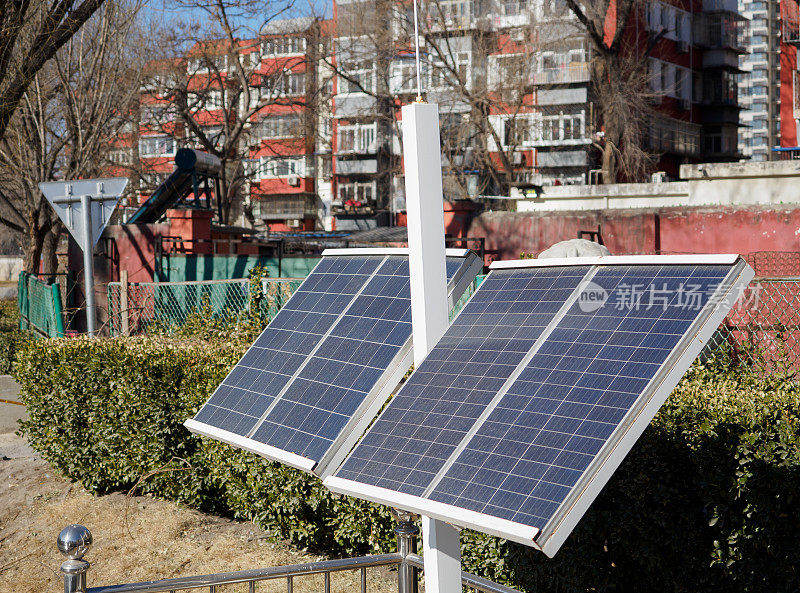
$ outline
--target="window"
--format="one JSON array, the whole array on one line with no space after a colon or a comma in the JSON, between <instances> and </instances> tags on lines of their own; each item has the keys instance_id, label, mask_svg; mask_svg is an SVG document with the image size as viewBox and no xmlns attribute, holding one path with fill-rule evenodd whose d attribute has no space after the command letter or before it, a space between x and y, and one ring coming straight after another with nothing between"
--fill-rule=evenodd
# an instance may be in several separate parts
<instances>
[{"instance_id":1,"label":"window","mask_svg":"<svg viewBox=\"0 0 800 593\"><path fill-rule=\"evenodd\" d=\"M345 204L350 201L357 202L364 204L373 202L375 193L375 186L374 182L342 182L338 183L338 196L340 204Z\"/></svg>"},{"instance_id":2,"label":"window","mask_svg":"<svg viewBox=\"0 0 800 593\"><path fill-rule=\"evenodd\" d=\"M507 87L512 86L516 87L527 82L528 76L527 60L525 54L507 54L494 56L493 55L494 65L493 71L497 74L498 78L497 83Z\"/></svg>"},{"instance_id":3,"label":"window","mask_svg":"<svg viewBox=\"0 0 800 593\"><path fill-rule=\"evenodd\" d=\"M146 136L139 139L139 152L141 157L172 156L175 154L175 139L167 136Z\"/></svg>"},{"instance_id":4,"label":"window","mask_svg":"<svg viewBox=\"0 0 800 593\"><path fill-rule=\"evenodd\" d=\"M259 159L244 159L242 160L245 176L249 179L257 181L260 177L260 164Z\"/></svg>"},{"instance_id":5,"label":"window","mask_svg":"<svg viewBox=\"0 0 800 593\"><path fill-rule=\"evenodd\" d=\"M140 106L140 123L157 126L163 122L172 121L173 117L168 105L162 104L149 104Z\"/></svg>"},{"instance_id":6,"label":"window","mask_svg":"<svg viewBox=\"0 0 800 593\"><path fill-rule=\"evenodd\" d=\"M266 39L263 43L263 53L270 55L281 55L304 54L306 50L306 39L303 37L281 37L277 38Z\"/></svg>"},{"instance_id":7,"label":"window","mask_svg":"<svg viewBox=\"0 0 800 593\"><path fill-rule=\"evenodd\" d=\"M344 62L342 65L343 76L339 76L339 82L338 93L354 93L365 92L370 93L374 92L375 77L374 70L374 65L371 61L365 60Z\"/></svg>"},{"instance_id":8,"label":"window","mask_svg":"<svg viewBox=\"0 0 800 593\"><path fill-rule=\"evenodd\" d=\"M287 114L267 117L258 122L256 131L259 138L280 138L299 137L303 135L303 131L301 125L301 119L299 114Z\"/></svg>"},{"instance_id":9,"label":"window","mask_svg":"<svg viewBox=\"0 0 800 593\"><path fill-rule=\"evenodd\" d=\"M305 169L303 157L261 157L261 168L262 178L271 178L286 177L292 175L304 176Z\"/></svg>"},{"instance_id":10,"label":"window","mask_svg":"<svg viewBox=\"0 0 800 593\"><path fill-rule=\"evenodd\" d=\"M394 92L412 92L416 90L416 70L413 60L404 60L393 65L393 77L392 84Z\"/></svg>"},{"instance_id":11,"label":"window","mask_svg":"<svg viewBox=\"0 0 800 593\"><path fill-rule=\"evenodd\" d=\"M447 55L447 64L438 59L434 59L431 65L430 86L435 89L439 89L457 86L460 81L468 85L470 84L470 76L471 56L469 52L456 52L455 55ZM459 80L457 80L455 74L457 74Z\"/></svg>"},{"instance_id":12,"label":"window","mask_svg":"<svg viewBox=\"0 0 800 593\"><path fill-rule=\"evenodd\" d=\"M129 151L124 149L118 150L113 150L108 153L108 157L109 161L115 164L121 165L125 165L130 163L130 156Z\"/></svg>"},{"instance_id":13,"label":"window","mask_svg":"<svg viewBox=\"0 0 800 593\"><path fill-rule=\"evenodd\" d=\"M796 120L800 115L800 74L797 70L793 70L792 73L793 104L793 116Z\"/></svg>"},{"instance_id":14,"label":"window","mask_svg":"<svg viewBox=\"0 0 800 593\"><path fill-rule=\"evenodd\" d=\"M376 123L368 124L343 125L338 127L338 152L344 153L349 152L362 153L375 152L376 127Z\"/></svg>"},{"instance_id":15,"label":"window","mask_svg":"<svg viewBox=\"0 0 800 593\"><path fill-rule=\"evenodd\" d=\"M533 130L533 141L548 143L566 141L585 141L585 111L573 113L562 113L555 115L551 115L542 117L540 126Z\"/></svg>"},{"instance_id":16,"label":"window","mask_svg":"<svg viewBox=\"0 0 800 593\"><path fill-rule=\"evenodd\" d=\"M219 55L217 56L205 56L194 58L190 58L188 61L188 70L190 74L206 72L224 72L227 68L227 55Z\"/></svg>"},{"instance_id":17,"label":"window","mask_svg":"<svg viewBox=\"0 0 800 593\"><path fill-rule=\"evenodd\" d=\"M333 160L330 155L323 155L321 158L321 175L324 180L330 180L332 177L332 166Z\"/></svg>"},{"instance_id":18,"label":"window","mask_svg":"<svg viewBox=\"0 0 800 593\"><path fill-rule=\"evenodd\" d=\"M438 23L443 20L445 24L449 25L458 24L467 24L470 14L470 2L467 0L438 0L429 11L429 17L434 23Z\"/></svg>"},{"instance_id":19,"label":"window","mask_svg":"<svg viewBox=\"0 0 800 593\"><path fill-rule=\"evenodd\" d=\"M527 0L502 0L503 11L505 16L516 16L524 13L527 9Z\"/></svg>"},{"instance_id":20,"label":"window","mask_svg":"<svg viewBox=\"0 0 800 593\"><path fill-rule=\"evenodd\" d=\"M504 145L508 147L523 146L529 143L530 139L530 123L527 118L510 118L505 120L504 131Z\"/></svg>"},{"instance_id":21,"label":"window","mask_svg":"<svg viewBox=\"0 0 800 593\"><path fill-rule=\"evenodd\" d=\"M261 93L262 97L289 96L305 95L305 73L282 72L271 75L263 76L262 79Z\"/></svg>"},{"instance_id":22,"label":"window","mask_svg":"<svg viewBox=\"0 0 800 593\"><path fill-rule=\"evenodd\" d=\"M149 172L145 173L142 173L140 178L144 187L154 188L160 185L165 181L167 177L167 173L156 173Z\"/></svg>"},{"instance_id":23,"label":"window","mask_svg":"<svg viewBox=\"0 0 800 593\"><path fill-rule=\"evenodd\" d=\"M205 107L210 110L221 109L223 108L223 99L221 90L210 90L207 94Z\"/></svg>"},{"instance_id":24,"label":"window","mask_svg":"<svg viewBox=\"0 0 800 593\"><path fill-rule=\"evenodd\" d=\"M225 135L222 126L202 126L201 129L203 133L209 142L216 147L224 146L225 142Z\"/></svg>"}]
</instances>

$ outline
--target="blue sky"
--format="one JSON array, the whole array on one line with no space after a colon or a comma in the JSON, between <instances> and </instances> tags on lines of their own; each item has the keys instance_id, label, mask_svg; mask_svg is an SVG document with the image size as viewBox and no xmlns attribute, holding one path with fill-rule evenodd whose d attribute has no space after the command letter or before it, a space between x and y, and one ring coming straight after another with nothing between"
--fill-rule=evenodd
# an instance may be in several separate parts
<instances>
[{"instance_id":1,"label":"blue sky","mask_svg":"<svg viewBox=\"0 0 800 593\"><path fill-rule=\"evenodd\" d=\"M206 19L205 11L200 8L187 8L185 4L193 0L185 0L181 2L173 0L149 0L143 11L146 19L162 23L177 19L193 22L201 23ZM288 18L313 14L321 16L330 17L332 10L332 0L295 0L294 5L277 18ZM280 6L281 2L265 0L264 5L266 11L275 12L275 6ZM203 0L196 0L197 5Z\"/></svg>"}]
</instances>

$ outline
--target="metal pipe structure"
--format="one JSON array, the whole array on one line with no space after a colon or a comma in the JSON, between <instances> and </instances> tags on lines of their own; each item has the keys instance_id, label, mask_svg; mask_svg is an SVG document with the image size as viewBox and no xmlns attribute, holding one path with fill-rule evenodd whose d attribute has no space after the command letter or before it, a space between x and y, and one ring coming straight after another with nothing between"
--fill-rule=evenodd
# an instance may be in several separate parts
<instances>
[{"instance_id":1,"label":"metal pipe structure","mask_svg":"<svg viewBox=\"0 0 800 593\"><path fill-rule=\"evenodd\" d=\"M424 569L423 559L415 553L417 536L419 531L409 515L400 520L395 530L398 536L398 553L376 555L231 572L87 588L87 573L91 563L82 559L92 545L92 533L83 525L69 525L60 532L57 542L58 549L67 558L60 568L64 579L64 593L174 593L182 590L203 588L212 593L220 586L247 583L249 593L255 592L255 582L265 580L286 579L288 593L293 593L293 578L323 573L325 590L330 591L330 576L333 572L350 571L360 571L360 593L366 593L367 585L366 570L370 568L396 566L398 570L398 582L405 579L398 589L399 593L417 593L417 571ZM460 581L462 585L486 593L520 593L514 589L462 571Z\"/></svg>"},{"instance_id":2,"label":"metal pipe structure","mask_svg":"<svg viewBox=\"0 0 800 593\"><path fill-rule=\"evenodd\" d=\"M416 539L419 533L419 529L412 520L412 515L409 513L398 513L398 522L395 528L395 533L397 537L397 551L403 561L398 568L398 593L418 593L418 568L405 562L405 558L412 554L416 554L417 550Z\"/></svg>"},{"instance_id":3,"label":"metal pipe structure","mask_svg":"<svg viewBox=\"0 0 800 593\"><path fill-rule=\"evenodd\" d=\"M83 221L83 247L84 269L84 285L86 304L86 314L87 332L90 337L94 337L96 330L96 317L94 285L93 250L94 248L92 220L92 197L89 195L81 195L81 205Z\"/></svg>"}]
</instances>

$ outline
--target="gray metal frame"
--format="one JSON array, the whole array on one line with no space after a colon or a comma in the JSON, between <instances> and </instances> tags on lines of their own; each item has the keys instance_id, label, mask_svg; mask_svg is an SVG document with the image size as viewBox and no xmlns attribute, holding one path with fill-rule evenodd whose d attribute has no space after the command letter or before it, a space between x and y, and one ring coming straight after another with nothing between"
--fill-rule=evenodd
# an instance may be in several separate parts
<instances>
[{"instance_id":1,"label":"gray metal frame","mask_svg":"<svg viewBox=\"0 0 800 593\"><path fill-rule=\"evenodd\" d=\"M178 591L205 588L211 593L215 593L217 586L248 583L248 593L256 593L256 583L267 580L286 579L286 593L293 593L293 578L322 573L324 580L324 593L331 593L331 573L346 571L360 571L360 593L367 593L367 569L378 567L396 567L398 575L398 593L417 593L419 572L424 569L423 558L416 554L416 538L419 532L410 515L402 515L395 528L398 544L398 552L392 553L238 571L87 588L87 575L90 565L83 557L91 547L92 535L87 528L79 525L71 525L62 530L58 538L58 549L67 558L61 566L65 593L173 593ZM461 572L462 587L486 593L520 593L514 589L466 572Z\"/></svg>"}]
</instances>

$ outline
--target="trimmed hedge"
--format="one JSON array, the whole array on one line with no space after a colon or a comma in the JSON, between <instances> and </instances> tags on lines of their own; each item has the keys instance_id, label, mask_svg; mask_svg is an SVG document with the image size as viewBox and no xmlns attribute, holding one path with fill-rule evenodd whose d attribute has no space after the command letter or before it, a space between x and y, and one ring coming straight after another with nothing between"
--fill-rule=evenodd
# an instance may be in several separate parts
<instances>
[{"instance_id":1,"label":"trimmed hedge","mask_svg":"<svg viewBox=\"0 0 800 593\"><path fill-rule=\"evenodd\" d=\"M532 549L473 532L462 533L463 568L526 591L571 592L583 591L758 592L798 591L800 579L800 388L790 377L757 377L713 360L691 370L553 561ZM353 554L394 549L393 521L385 508L329 493L315 478L218 443L190 435L181 424L195 412L243 352L245 343L199 343L132 338L112 340L45 340L23 344L18 356L17 373L31 418L22 427L34 448L57 469L95 493L131 487L142 479L136 489L208 510L254 520L280 538L334 554Z\"/></svg>"},{"instance_id":2,"label":"trimmed hedge","mask_svg":"<svg viewBox=\"0 0 800 593\"><path fill-rule=\"evenodd\" d=\"M0 300L0 374L10 374L12 371L17 352L21 344L28 339L30 339L28 335L19 329L19 312L15 301L5 300Z\"/></svg>"}]
</instances>

